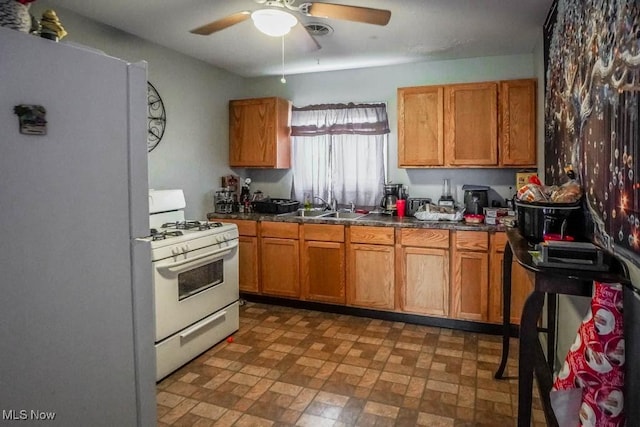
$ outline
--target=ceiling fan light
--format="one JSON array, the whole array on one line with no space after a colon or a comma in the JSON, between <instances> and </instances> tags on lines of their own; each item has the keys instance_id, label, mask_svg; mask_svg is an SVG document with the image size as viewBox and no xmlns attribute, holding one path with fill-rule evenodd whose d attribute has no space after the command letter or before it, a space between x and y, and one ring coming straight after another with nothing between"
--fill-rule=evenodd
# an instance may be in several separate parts
<instances>
[{"instance_id":1,"label":"ceiling fan light","mask_svg":"<svg viewBox=\"0 0 640 427\"><path fill-rule=\"evenodd\" d=\"M277 37L283 36L289 33L291 29L298 21L294 16L287 12L276 9L262 9L254 11L251 15L252 19L256 28L265 34L270 36Z\"/></svg>"}]
</instances>

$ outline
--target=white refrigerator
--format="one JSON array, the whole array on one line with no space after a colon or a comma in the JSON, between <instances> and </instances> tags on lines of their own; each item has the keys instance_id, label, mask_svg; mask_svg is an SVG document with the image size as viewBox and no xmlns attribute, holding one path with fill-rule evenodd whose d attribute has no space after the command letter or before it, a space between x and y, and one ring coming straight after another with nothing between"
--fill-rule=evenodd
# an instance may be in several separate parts
<instances>
[{"instance_id":1,"label":"white refrigerator","mask_svg":"<svg viewBox=\"0 0 640 427\"><path fill-rule=\"evenodd\" d=\"M153 295L149 244L135 238L149 235L146 129L146 62L131 64L89 49L50 41L0 26L0 425L22 425L41 424L67 426L147 426L156 424ZM14 112L16 106L42 106L46 112L46 135L37 135L43 126L25 127L26 134L20 132L19 116Z\"/></svg>"}]
</instances>

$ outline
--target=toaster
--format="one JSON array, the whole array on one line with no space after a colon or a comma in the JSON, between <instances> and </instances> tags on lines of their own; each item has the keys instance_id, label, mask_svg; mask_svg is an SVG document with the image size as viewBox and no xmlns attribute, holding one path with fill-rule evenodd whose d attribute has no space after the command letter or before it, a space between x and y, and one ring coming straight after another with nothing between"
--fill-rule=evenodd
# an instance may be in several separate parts
<instances>
[{"instance_id":1,"label":"toaster","mask_svg":"<svg viewBox=\"0 0 640 427\"><path fill-rule=\"evenodd\" d=\"M431 199L429 198L409 198L407 199L406 210L406 215L409 216L413 216L420 206L422 205L431 203Z\"/></svg>"}]
</instances>

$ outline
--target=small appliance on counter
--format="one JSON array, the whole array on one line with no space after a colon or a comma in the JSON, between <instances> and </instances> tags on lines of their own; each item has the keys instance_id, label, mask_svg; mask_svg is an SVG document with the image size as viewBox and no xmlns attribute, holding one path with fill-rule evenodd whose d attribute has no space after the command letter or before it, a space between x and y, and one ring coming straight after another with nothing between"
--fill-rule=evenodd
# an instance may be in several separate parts
<instances>
[{"instance_id":1,"label":"small appliance on counter","mask_svg":"<svg viewBox=\"0 0 640 427\"><path fill-rule=\"evenodd\" d=\"M294 200L278 198L263 198L260 200L256 200L251 203L254 212L259 213L279 214L284 213L292 212L297 210L300 204L298 201Z\"/></svg>"},{"instance_id":2,"label":"small appliance on counter","mask_svg":"<svg viewBox=\"0 0 640 427\"><path fill-rule=\"evenodd\" d=\"M455 206L455 201L451 193L450 184L450 179L443 179L443 189L442 194L438 202L438 206L442 206L453 207Z\"/></svg>"},{"instance_id":3,"label":"small appliance on counter","mask_svg":"<svg viewBox=\"0 0 640 427\"><path fill-rule=\"evenodd\" d=\"M380 206L385 214L393 215L397 215L397 199L404 199L404 186L401 184L396 184L388 183L383 185L383 196L380 203Z\"/></svg>"},{"instance_id":4,"label":"small appliance on counter","mask_svg":"<svg viewBox=\"0 0 640 427\"><path fill-rule=\"evenodd\" d=\"M409 198L407 199L406 210L406 215L409 216L413 216L420 207L420 206L425 205L431 203L431 199L429 198Z\"/></svg>"},{"instance_id":5,"label":"small appliance on counter","mask_svg":"<svg viewBox=\"0 0 640 427\"><path fill-rule=\"evenodd\" d=\"M573 203L527 202L516 200L517 217L518 227L521 233L530 243L535 244L545 240L545 235L550 235L559 236L560 240L566 240L570 237L577 240L584 236L584 217L582 211L582 206L580 201Z\"/></svg>"},{"instance_id":6,"label":"small appliance on counter","mask_svg":"<svg viewBox=\"0 0 640 427\"><path fill-rule=\"evenodd\" d=\"M229 188L222 188L216 191L215 198L215 212L225 214L233 212L234 204L234 200L232 192ZM236 199L237 202L237 196Z\"/></svg>"},{"instance_id":7,"label":"small appliance on counter","mask_svg":"<svg viewBox=\"0 0 640 427\"><path fill-rule=\"evenodd\" d=\"M489 188L488 186L474 185L466 185L466 184L461 187L464 192L464 200L465 212L469 214L479 215L484 213L483 209L488 207L488 194Z\"/></svg>"}]
</instances>

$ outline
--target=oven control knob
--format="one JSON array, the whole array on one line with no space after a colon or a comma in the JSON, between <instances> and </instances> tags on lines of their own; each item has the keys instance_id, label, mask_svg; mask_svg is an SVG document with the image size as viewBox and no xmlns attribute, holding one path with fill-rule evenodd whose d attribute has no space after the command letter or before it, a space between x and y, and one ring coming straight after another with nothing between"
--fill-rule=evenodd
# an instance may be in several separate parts
<instances>
[{"instance_id":1,"label":"oven control knob","mask_svg":"<svg viewBox=\"0 0 640 427\"><path fill-rule=\"evenodd\" d=\"M184 244L186 245L182 246L182 253L188 253L190 248L188 244Z\"/></svg>"},{"instance_id":2,"label":"oven control knob","mask_svg":"<svg viewBox=\"0 0 640 427\"><path fill-rule=\"evenodd\" d=\"M172 255L175 256L179 255L180 253L179 249L177 247L173 247L171 250Z\"/></svg>"},{"instance_id":3,"label":"oven control knob","mask_svg":"<svg viewBox=\"0 0 640 427\"><path fill-rule=\"evenodd\" d=\"M220 243L224 242L224 237L220 235L217 235L215 239L216 241L216 242Z\"/></svg>"}]
</instances>

